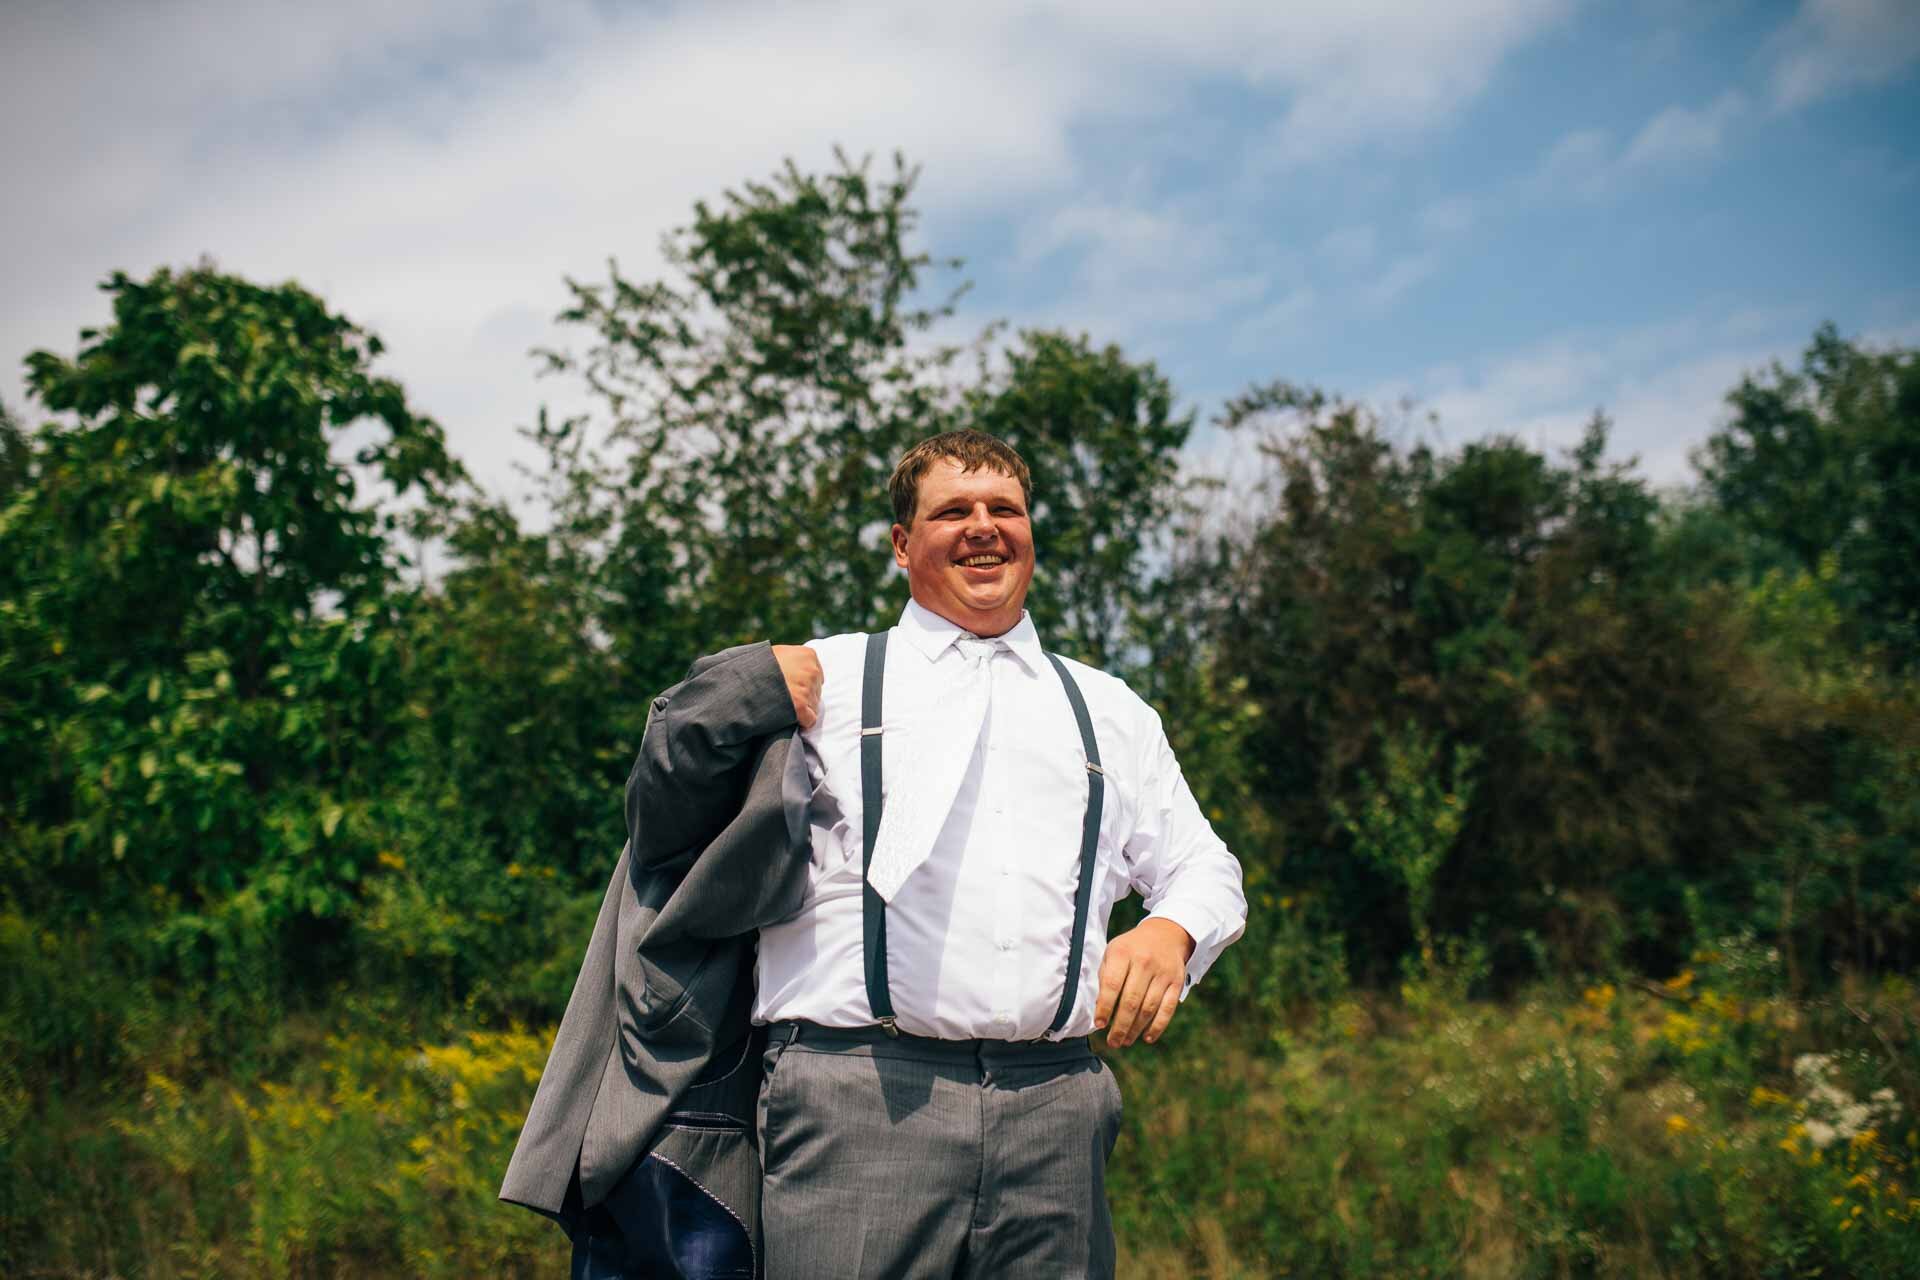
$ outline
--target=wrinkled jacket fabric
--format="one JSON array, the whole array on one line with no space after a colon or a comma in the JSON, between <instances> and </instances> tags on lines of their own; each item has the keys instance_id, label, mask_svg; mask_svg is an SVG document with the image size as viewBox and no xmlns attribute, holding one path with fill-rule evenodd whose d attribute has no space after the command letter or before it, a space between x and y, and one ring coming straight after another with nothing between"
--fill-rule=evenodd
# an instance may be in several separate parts
<instances>
[{"instance_id":1,"label":"wrinkled jacket fabric","mask_svg":"<svg viewBox=\"0 0 1920 1280\"><path fill-rule=\"evenodd\" d=\"M701 1096L750 1098L758 1079L758 1056L746 1052L756 930L799 909L810 854L807 815L810 785L791 698L768 642L739 646L694 661L686 679L654 699L626 793L627 840L607 890L577 979L501 1188L500 1198L555 1217L574 1237L584 1215L651 1178L685 1182L717 1199L758 1244L758 1169L750 1123L736 1128L722 1122L742 1107L698 1105Z\"/></svg>"}]
</instances>

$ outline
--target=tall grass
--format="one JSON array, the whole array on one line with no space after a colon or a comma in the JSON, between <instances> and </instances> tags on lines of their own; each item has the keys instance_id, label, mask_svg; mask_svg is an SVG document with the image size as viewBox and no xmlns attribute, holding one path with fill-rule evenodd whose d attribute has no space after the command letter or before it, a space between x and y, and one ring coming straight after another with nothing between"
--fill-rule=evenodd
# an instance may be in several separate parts
<instances>
[{"instance_id":1,"label":"tall grass","mask_svg":"<svg viewBox=\"0 0 1920 1280\"><path fill-rule=\"evenodd\" d=\"M1664 982L1539 989L1503 1003L1348 994L1296 1011L1285 1024L1223 1017L1195 999L1159 1046L1110 1052L1126 1095L1127 1123L1109 1185L1126 1276L1640 1277L1920 1275L1920 1139L1913 1112L1920 1059L1920 996L1898 978L1796 1002L1781 995L1766 950L1735 939ZM311 1024L290 1028L275 1068L251 1078L151 1065L132 1088L65 1100L9 1083L0 1104L5 1271L19 1276L557 1276L565 1274L565 1242L546 1222L492 1198L546 1051L546 1030L467 1031L422 1044L360 1017L349 1035Z\"/></svg>"}]
</instances>

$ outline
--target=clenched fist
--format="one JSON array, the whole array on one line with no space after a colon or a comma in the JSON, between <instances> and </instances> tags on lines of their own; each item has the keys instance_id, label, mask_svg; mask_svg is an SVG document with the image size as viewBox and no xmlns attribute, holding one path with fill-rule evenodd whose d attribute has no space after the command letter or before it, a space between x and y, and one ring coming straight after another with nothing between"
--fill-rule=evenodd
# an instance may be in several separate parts
<instances>
[{"instance_id":1,"label":"clenched fist","mask_svg":"<svg viewBox=\"0 0 1920 1280\"><path fill-rule=\"evenodd\" d=\"M823 678L823 670L815 652L804 645L772 645L771 649L786 681L798 723L803 729L811 728L818 719Z\"/></svg>"}]
</instances>

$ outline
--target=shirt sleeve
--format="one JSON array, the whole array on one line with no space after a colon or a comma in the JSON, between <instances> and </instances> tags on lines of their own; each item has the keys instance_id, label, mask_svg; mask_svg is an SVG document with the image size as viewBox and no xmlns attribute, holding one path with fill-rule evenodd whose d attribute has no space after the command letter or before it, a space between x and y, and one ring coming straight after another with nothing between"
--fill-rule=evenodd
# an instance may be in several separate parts
<instances>
[{"instance_id":1,"label":"shirt sleeve","mask_svg":"<svg viewBox=\"0 0 1920 1280\"><path fill-rule=\"evenodd\" d=\"M1138 815L1124 848L1133 887L1141 894L1149 918L1167 919L1181 926L1195 940L1181 994L1183 1000L1227 946L1242 935L1247 917L1240 864L1213 830L1184 779L1157 712L1143 703L1143 726L1137 750L1137 775L1141 782Z\"/></svg>"}]
</instances>

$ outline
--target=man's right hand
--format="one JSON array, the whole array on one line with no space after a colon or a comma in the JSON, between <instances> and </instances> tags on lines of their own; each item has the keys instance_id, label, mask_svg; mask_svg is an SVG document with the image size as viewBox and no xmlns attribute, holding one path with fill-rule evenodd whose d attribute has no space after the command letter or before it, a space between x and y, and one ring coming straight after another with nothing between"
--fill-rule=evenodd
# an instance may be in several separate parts
<instances>
[{"instance_id":1,"label":"man's right hand","mask_svg":"<svg viewBox=\"0 0 1920 1280\"><path fill-rule=\"evenodd\" d=\"M804 729L811 728L818 719L823 678L823 671L815 651L804 645L772 645L771 650L786 680L799 725Z\"/></svg>"}]
</instances>

